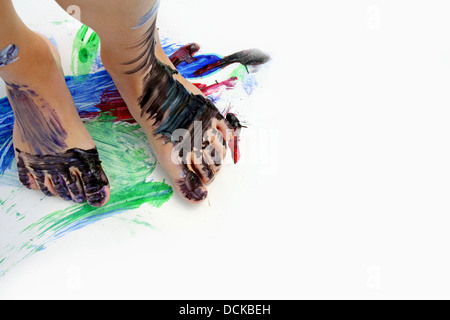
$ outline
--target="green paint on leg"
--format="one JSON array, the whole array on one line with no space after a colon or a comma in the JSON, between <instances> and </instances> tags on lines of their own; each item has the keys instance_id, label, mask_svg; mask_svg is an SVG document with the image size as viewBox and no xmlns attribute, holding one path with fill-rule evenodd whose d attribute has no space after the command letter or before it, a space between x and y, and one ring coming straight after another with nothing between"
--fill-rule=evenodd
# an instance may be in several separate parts
<instances>
[{"instance_id":1,"label":"green paint on leg","mask_svg":"<svg viewBox=\"0 0 450 320\"><path fill-rule=\"evenodd\" d=\"M100 40L98 36L93 30L88 39L86 39L89 29L87 26L83 25L79 30L74 40L73 45L71 61L71 69L74 76L81 76L89 74L92 69L92 67L98 54Z\"/></svg>"}]
</instances>

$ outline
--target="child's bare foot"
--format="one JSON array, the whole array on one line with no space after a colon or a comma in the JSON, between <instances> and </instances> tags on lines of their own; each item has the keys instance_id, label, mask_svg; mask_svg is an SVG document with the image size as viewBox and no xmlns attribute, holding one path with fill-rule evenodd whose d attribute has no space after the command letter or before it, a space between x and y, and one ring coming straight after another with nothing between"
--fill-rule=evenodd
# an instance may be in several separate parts
<instances>
[{"instance_id":1,"label":"child's bare foot","mask_svg":"<svg viewBox=\"0 0 450 320\"><path fill-rule=\"evenodd\" d=\"M222 166L222 161L226 154L226 141L229 137L229 124L214 105L203 95L199 89L180 75L162 49L154 22L147 24L139 29L130 29L126 37L134 44L123 50L117 50L115 46L111 46L106 42L102 42L102 61L114 80L131 113L147 133L151 145L160 163L172 179L176 188L183 197L192 202L197 203L203 201L207 196L207 190L205 186L213 181L215 176Z\"/></svg>"},{"instance_id":2,"label":"child's bare foot","mask_svg":"<svg viewBox=\"0 0 450 320\"><path fill-rule=\"evenodd\" d=\"M226 140L231 140L231 133L227 133L228 128L234 129L211 102L202 94L200 90L180 75L162 50L155 26L160 0L56 0L63 9L75 4L80 9L82 22L91 28L99 35L101 42L101 55L103 63L110 74L133 116L146 132L152 147L160 163L171 177L176 188L183 197L194 203L203 201L207 196L206 184L210 183L222 166L222 161L226 153Z\"/></svg>"},{"instance_id":3,"label":"child's bare foot","mask_svg":"<svg viewBox=\"0 0 450 320\"><path fill-rule=\"evenodd\" d=\"M23 31L15 45L17 58L0 68L0 76L5 80L9 99L15 114L15 121L13 137L20 180L27 188L41 190L44 194L56 196L79 203L87 201L91 205L97 207L105 205L109 198L109 186L108 181L101 167L99 158L94 142L79 117L72 98L66 85L60 64L60 58L56 49L48 39L31 31Z\"/></svg>"}]
</instances>

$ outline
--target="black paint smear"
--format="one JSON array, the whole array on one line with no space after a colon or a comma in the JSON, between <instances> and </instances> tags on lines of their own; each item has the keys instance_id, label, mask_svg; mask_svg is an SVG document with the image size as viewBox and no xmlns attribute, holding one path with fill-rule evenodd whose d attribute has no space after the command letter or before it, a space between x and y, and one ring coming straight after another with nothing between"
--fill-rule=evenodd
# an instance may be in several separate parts
<instances>
[{"instance_id":1,"label":"black paint smear","mask_svg":"<svg viewBox=\"0 0 450 320\"><path fill-rule=\"evenodd\" d=\"M138 100L141 110L141 117L145 120L153 120L155 128L153 133L158 136L167 143L171 143L177 146L183 139L173 140L175 130L183 129L190 134L191 146L196 146L194 139L201 133L201 140L205 139L205 132L211 128L214 119L228 123L212 102L201 95L194 95L172 76L179 72L158 60L155 55L155 38L156 20L145 33L142 40L133 48L138 48L142 51L136 58L126 63L132 68L125 74L134 74L140 72L147 72L143 82L143 93ZM190 155L180 151L180 155L183 168L184 177L177 182L182 193L188 200L201 201L206 198L207 193L200 178L185 165L186 159ZM213 179L214 172L209 169L209 163L202 174L209 179ZM199 131L199 122L202 126ZM200 140L200 149L203 144ZM207 163L204 159L203 166Z\"/></svg>"},{"instance_id":2,"label":"black paint smear","mask_svg":"<svg viewBox=\"0 0 450 320\"><path fill-rule=\"evenodd\" d=\"M126 74L133 74L143 70L146 72L151 65L152 67L153 61L155 58L154 54L155 42L154 35L155 37L156 23L156 18L154 22L151 26L144 34L142 40L136 44L133 48L149 48L149 50L143 50L139 56L123 65L131 65L139 63L135 68L124 73Z\"/></svg>"},{"instance_id":3,"label":"black paint smear","mask_svg":"<svg viewBox=\"0 0 450 320\"><path fill-rule=\"evenodd\" d=\"M9 98L14 110L15 118L15 128L18 132L21 138L23 143L27 143L33 153L40 155L51 154L57 152L61 152L67 149L65 141L67 134L60 121L59 117L54 109L34 91L30 89L25 85L6 83Z\"/></svg>"},{"instance_id":4,"label":"black paint smear","mask_svg":"<svg viewBox=\"0 0 450 320\"><path fill-rule=\"evenodd\" d=\"M194 95L172 76L178 73L177 71L159 61L155 55L155 48L156 44L155 40L156 20L149 29L144 33L143 38L135 47L142 50L138 57L124 64L127 65L135 65L134 68L126 72L126 74L133 74L142 71L148 72L143 81L143 95L138 99L141 109L141 117L146 120L154 120L157 128L153 134L164 136L167 142L171 141L172 136L175 130L182 129L193 131L194 121L202 121L202 134L210 128L213 119L224 120L224 118L213 104L201 95Z\"/></svg>"},{"instance_id":5,"label":"black paint smear","mask_svg":"<svg viewBox=\"0 0 450 320\"><path fill-rule=\"evenodd\" d=\"M228 113L226 116L226 118L230 126L233 130L238 130L242 128L246 128L246 127L242 125L240 121L235 114L231 113Z\"/></svg>"},{"instance_id":6,"label":"black paint smear","mask_svg":"<svg viewBox=\"0 0 450 320\"><path fill-rule=\"evenodd\" d=\"M215 63L206 66L194 72L194 76L200 76L209 71L215 69L219 68L223 68L234 63L239 63L245 66L249 73L248 66L256 66L264 64L270 61L270 56L258 49L251 49L249 50L244 50L231 55L227 56Z\"/></svg>"},{"instance_id":7,"label":"black paint smear","mask_svg":"<svg viewBox=\"0 0 450 320\"><path fill-rule=\"evenodd\" d=\"M60 154L42 156L29 154L16 149L18 162L17 163L20 181L27 187L31 188L30 175L32 175L40 189L48 196L53 196L45 185L46 179L50 179L55 190L61 198L79 203L85 202L87 200L90 205L97 207L104 204L107 196L104 187L108 185L108 180L102 168L97 149L90 150L72 149Z\"/></svg>"}]
</instances>

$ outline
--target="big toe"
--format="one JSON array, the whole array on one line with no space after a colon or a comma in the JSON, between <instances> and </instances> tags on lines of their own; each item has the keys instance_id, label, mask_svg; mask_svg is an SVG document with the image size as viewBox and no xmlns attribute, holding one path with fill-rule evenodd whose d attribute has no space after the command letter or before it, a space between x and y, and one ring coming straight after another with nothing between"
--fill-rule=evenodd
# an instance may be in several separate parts
<instances>
[{"instance_id":1,"label":"big toe","mask_svg":"<svg viewBox=\"0 0 450 320\"><path fill-rule=\"evenodd\" d=\"M192 171L188 169L188 167L184 165L182 168L182 172L181 176L177 177L173 177L176 188L181 195L187 200L192 203L200 203L204 201L207 197L208 193L207 189L202 181L198 175Z\"/></svg>"}]
</instances>

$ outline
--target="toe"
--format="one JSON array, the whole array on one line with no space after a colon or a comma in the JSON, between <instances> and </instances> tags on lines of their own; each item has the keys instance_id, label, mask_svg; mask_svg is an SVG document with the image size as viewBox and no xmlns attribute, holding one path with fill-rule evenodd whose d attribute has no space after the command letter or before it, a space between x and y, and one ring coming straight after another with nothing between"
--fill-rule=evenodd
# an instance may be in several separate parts
<instances>
[{"instance_id":1,"label":"toe","mask_svg":"<svg viewBox=\"0 0 450 320\"><path fill-rule=\"evenodd\" d=\"M25 168L19 168L18 166L19 179L20 181L26 188L34 190L39 190L39 188L32 174Z\"/></svg>"},{"instance_id":2,"label":"toe","mask_svg":"<svg viewBox=\"0 0 450 320\"><path fill-rule=\"evenodd\" d=\"M219 122L216 126L216 127L211 129L207 131L207 138L208 142L212 144L215 148L220 158L223 159L226 157L227 151L227 143L226 136L227 132L222 129Z\"/></svg>"},{"instance_id":3,"label":"toe","mask_svg":"<svg viewBox=\"0 0 450 320\"><path fill-rule=\"evenodd\" d=\"M77 171L75 170L66 170L68 171L62 173L61 175L63 178L71 195L72 200L76 203L82 203L86 201L86 199L83 188L81 178Z\"/></svg>"},{"instance_id":4,"label":"toe","mask_svg":"<svg viewBox=\"0 0 450 320\"><path fill-rule=\"evenodd\" d=\"M67 201L71 201L73 199L72 198L67 185L65 181L61 175L56 172L55 172L51 174L51 180L53 187L54 191L56 192L58 196Z\"/></svg>"},{"instance_id":5,"label":"toe","mask_svg":"<svg viewBox=\"0 0 450 320\"><path fill-rule=\"evenodd\" d=\"M101 167L93 169L92 171L83 172L82 177L83 184L83 188L85 193L87 202L94 207L99 207L103 206L108 202L110 195L110 189L108 179L103 171Z\"/></svg>"},{"instance_id":6,"label":"toe","mask_svg":"<svg viewBox=\"0 0 450 320\"><path fill-rule=\"evenodd\" d=\"M205 186L199 176L192 171L188 169L188 168L185 164L181 169L183 173L180 178L174 179L178 190L183 197L191 202L195 203L199 203L203 201L207 198L208 192Z\"/></svg>"},{"instance_id":7,"label":"toe","mask_svg":"<svg viewBox=\"0 0 450 320\"><path fill-rule=\"evenodd\" d=\"M26 188L35 190L39 190L39 188L33 176L27 168L25 164L24 160L20 155L16 154L17 167L19 179L20 181Z\"/></svg>"},{"instance_id":8,"label":"toe","mask_svg":"<svg viewBox=\"0 0 450 320\"><path fill-rule=\"evenodd\" d=\"M223 120L218 121L215 125L217 129L220 133L222 137L223 141L222 141L225 148L226 150L226 146L228 141L231 137L231 130L232 130L229 126L229 124L226 119L221 119Z\"/></svg>"},{"instance_id":9,"label":"toe","mask_svg":"<svg viewBox=\"0 0 450 320\"><path fill-rule=\"evenodd\" d=\"M205 184L208 184L212 183L215 177L215 172L212 168L211 163L205 156L202 151L199 150L192 152L193 156L193 166L195 169L196 174L198 175Z\"/></svg>"},{"instance_id":10,"label":"toe","mask_svg":"<svg viewBox=\"0 0 450 320\"><path fill-rule=\"evenodd\" d=\"M220 170L221 170L224 157L224 153L226 154L225 148L223 146L220 142L216 140L211 143L208 142L204 144L203 155L203 156L206 160L207 164L208 162L216 175Z\"/></svg>"},{"instance_id":11,"label":"toe","mask_svg":"<svg viewBox=\"0 0 450 320\"><path fill-rule=\"evenodd\" d=\"M100 186L95 187L92 192L86 194L87 202L93 207L101 207L105 205L106 205L109 200L110 196L110 189L109 184L108 186L98 187Z\"/></svg>"},{"instance_id":12,"label":"toe","mask_svg":"<svg viewBox=\"0 0 450 320\"><path fill-rule=\"evenodd\" d=\"M30 178L31 175L26 168L18 166L18 173L20 182L26 187L26 188L31 189L31 185Z\"/></svg>"},{"instance_id":13,"label":"toe","mask_svg":"<svg viewBox=\"0 0 450 320\"><path fill-rule=\"evenodd\" d=\"M51 182L50 181L46 176L45 172L40 170L36 170L32 173L39 188L45 195L51 197L56 195L56 193L51 186Z\"/></svg>"},{"instance_id":14,"label":"toe","mask_svg":"<svg viewBox=\"0 0 450 320\"><path fill-rule=\"evenodd\" d=\"M32 174L28 172L29 180L29 188L33 190L39 190L39 188L35 179Z\"/></svg>"}]
</instances>

